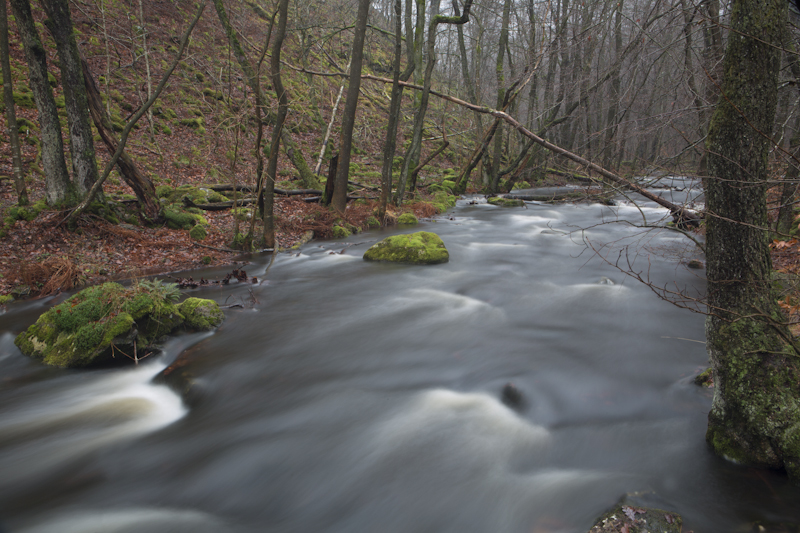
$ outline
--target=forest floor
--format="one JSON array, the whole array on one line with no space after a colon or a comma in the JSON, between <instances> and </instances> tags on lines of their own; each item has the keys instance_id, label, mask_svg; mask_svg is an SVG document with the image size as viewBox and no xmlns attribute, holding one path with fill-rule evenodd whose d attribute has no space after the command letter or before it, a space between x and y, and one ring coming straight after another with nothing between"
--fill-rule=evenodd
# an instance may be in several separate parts
<instances>
[{"instance_id":1,"label":"forest floor","mask_svg":"<svg viewBox=\"0 0 800 533\"><path fill-rule=\"evenodd\" d=\"M208 221L207 236L201 243L192 239L186 230L126 224L113 224L98 216L89 214L81 217L75 230L69 230L64 223L66 212L45 211L31 221L19 220L4 229L8 235L0 240L0 295L13 294L17 297L42 296L63 290L109 281L172 273L216 265L240 265L246 263L247 253L230 249L235 223L231 211L205 211L204 216ZM333 224L341 218L351 225L364 229L377 204L374 200L359 204L349 203L344 217L338 217L331 210L295 197L275 197L276 239L279 250L288 249L314 236L324 238L330 237ZM16 194L9 180L0 182L0 213L16 204ZM418 218L432 217L436 212L432 204L416 202L408 205L404 211L414 212ZM35 185L29 191L32 204L44 195ZM239 222L241 232L245 233L249 222ZM113 192L113 187L106 189L106 195ZM256 236L261 228L256 226Z\"/></svg>"}]
</instances>

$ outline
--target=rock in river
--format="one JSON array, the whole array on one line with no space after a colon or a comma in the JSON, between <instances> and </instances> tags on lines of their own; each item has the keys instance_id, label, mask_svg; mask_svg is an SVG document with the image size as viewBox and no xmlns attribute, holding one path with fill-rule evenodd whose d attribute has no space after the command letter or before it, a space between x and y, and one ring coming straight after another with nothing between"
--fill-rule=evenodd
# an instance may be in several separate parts
<instances>
[{"instance_id":1,"label":"rock in river","mask_svg":"<svg viewBox=\"0 0 800 533\"><path fill-rule=\"evenodd\" d=\"M24 354L41 360L48 365L63 367L84 367L116 358L132 357L136 348L140 357L147 348L179 328L198 330L212 329L223 322L224 315L215 301L196 298L190 298L180 304L175 303L180 294L175 284L163 284L157 281L143 281L127 288L115 283L107 283L85 289L41 315L37 321L15 339L15 343Z\"/></svg>"},{"instance_id":2,"label":"rock in river","mask_svg":"<svg viewBox=\"0 0 800 533\"><path fill-rule=\"evenodd\" d=\"M449 262L449 254L443 242L439 236L430 232L417 232L409 234L399 235L386 238L369 248L362 258L368 261L384 261L417 264L436 264Z\"/></svg>"}]
</instances>

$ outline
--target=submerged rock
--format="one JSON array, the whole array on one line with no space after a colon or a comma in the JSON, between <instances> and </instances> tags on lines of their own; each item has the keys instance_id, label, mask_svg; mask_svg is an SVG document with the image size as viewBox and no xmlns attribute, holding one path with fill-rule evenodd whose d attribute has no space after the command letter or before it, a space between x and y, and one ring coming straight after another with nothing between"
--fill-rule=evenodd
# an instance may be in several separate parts
<instances>
[{"instance_id":1,"label":"submerged rock","mask_svg":"<svg viewBox=\"0 0 800 533\"><path fill-rule=\"evenodd\" d=\"M588 533L609 533L613 532L626 533L682 533L682 517L675 512L637 505L643 503L643 500L652 499L653 494L633 494L625 495L618 505L601 516Z\"/></svg>"},{"instance_id":2,"label":"submerged rock","mask_svg":"<svg viewBox=\"0 0 800 533\"><path fill-rule=\"evenodd\" d=\"M511 409L517 411L523 411L526 406L525 398L522 392L513 383L509 382L504 385L501 394L501 402Z\"/></svg>"},{"instance_id":3,"label":"submerged rock","mask_svg":"<svg viewBox=\"0 0 800 533\"><path fill-rule=\"evenodd\" d=\"M449 262L449 253L440 237L432 232L416 232L416 233L392 236L377 243L368 249L362 259L369 261L382 261L417 264L436 264Z\"/></svg>"},{"instance_id":4,"label":"submerged rock","mask_svg":"<svg viewBox=\"0 0 800 533\"><path fill-rule=\"evenodd\" d=\"M134 349L140 356L149 347L177 329L183 327L196 330L205 330L218 326L225 317L216 302L192 297L179 305L174 302L181 296L176 285L145 281L128 288L115 283L107 283L85 289L41 315L35 323L16 337L15 343L25 355L39 359L48 365L62 367L84 367L127 356L133 359Z\"/></svg>"}]
</instances>

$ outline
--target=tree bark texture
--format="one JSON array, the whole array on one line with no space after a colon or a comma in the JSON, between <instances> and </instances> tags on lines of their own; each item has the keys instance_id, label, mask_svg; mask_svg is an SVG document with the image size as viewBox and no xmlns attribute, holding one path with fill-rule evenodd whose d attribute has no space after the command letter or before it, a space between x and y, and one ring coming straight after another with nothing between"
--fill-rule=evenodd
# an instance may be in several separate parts
<instances>
[{"instance_id":1,"label":"tree bark texture","mask_svg":"<svg viewBox=\"0 0 800 533\"><path fill-rule=\"evenodd\" d=\"M53 95L48 81L47 70L46 53L35 26L28 0L11 0L11 5L25 50L25 54L29 69L29 80L38 112L41 131L42 165L45 176L45 190L46 200L49 205L56 206L74 203L77 199L74 187L70 180L64 158L63 140L61 134L61 127Z\"/></svg>"},{"instance_id":2,"label":"tree bark texture","mask_svg":"<svg viewBox=\"0 0 800 533\"><path fill-rule=\"evenodd\" d=\"M707 141L709 178L705 182L707 213L707 266L709 315L706 324L707 347L714 374L715 389L706 439L717 454L744 464L774 468L785 468L791 478L800 479L800 362L784 322L770 278L772 267L768 246L766 199L768 153L777 99L777 76L780 65L781 35L788 5L782 0L733 0L731 31L723 65L722 95L712 118Z\"/></svg>"},{"instance_id":3,"label":"tree bark texture","mask_svg":"<svg viewBox=\"0 0 800 533\"><path fill-rule=\"evenodd\" d=\"M17 194L18 205L23 206L28 205L29 201L23 175L21 152L17 127L15 104L13 97L13 82L10 68L8 30L8 20L6 2L0 2L0 62L2 66L3 86L7 125L12 154L12 176Z\"/></svg>"},{"instance_id":4,"label":"tree bark texture","mask_svg":"<svg viewBox=\"0 0 800 533\"><path fill-rule=\"evenodd\" d=\"M41 0L48 18L45 22L56 43L69 127L70 148L73 172L73 181L80 198L84 197L98 178L98 173L92 132L89 120L88 104L80 55L74 35L68 0Z\"/></svg>"}]
</instances>

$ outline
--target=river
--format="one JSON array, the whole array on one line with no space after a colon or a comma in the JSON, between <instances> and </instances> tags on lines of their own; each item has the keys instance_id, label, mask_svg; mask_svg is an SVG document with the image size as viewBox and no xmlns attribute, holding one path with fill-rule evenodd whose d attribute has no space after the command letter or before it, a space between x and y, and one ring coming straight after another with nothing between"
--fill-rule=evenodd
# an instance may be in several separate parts
<instances>
[{"instance_id":1,"label":"river","mask_svg":"<svg viewBox=\"0 0 800 533\"><path fill-rule=\"evenodd\" d=\"M226 322L213 333L179 335L137 367L73 370L47 368L19 354L12 338L65 296L12 304L0 320L0 531L29 533L142 532L477 532L583 532L626 492L647 491L641 501L682 514L685 530L705 533L746 531L748 521L767 520L800 524L800 491L780 474L741 467L713 456L703 440L712 393L691 383L694 375L705 367L704 317L664 301L614 265L639 272L657 286L703 295L703 270L688 269L685 261L704 258L694 244L667 229L645 232L635 224L657 222L667 211L645 202L640 209L621 198L617 205L528 203L525 208L500 208L464 200L447 215L414 227L362 233L341 241L314 241L295 252L256 258L246 271L263 281L190 292L242 307L226 309ZM428 267L367 263L360 258L369 245L389 235L419 230L438 232L450 252L450 263ZM510 381L524 395L523 405L513 410L500 402L502 388ZM685 198L695 184L680 180L661 193ZM157 377L167 366L176 363L167 379ZM210 269L201 275L221 277L225 271Z\"/></svg>"}]
</instances>

